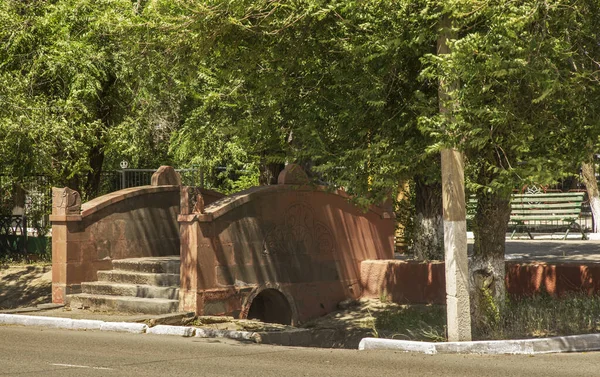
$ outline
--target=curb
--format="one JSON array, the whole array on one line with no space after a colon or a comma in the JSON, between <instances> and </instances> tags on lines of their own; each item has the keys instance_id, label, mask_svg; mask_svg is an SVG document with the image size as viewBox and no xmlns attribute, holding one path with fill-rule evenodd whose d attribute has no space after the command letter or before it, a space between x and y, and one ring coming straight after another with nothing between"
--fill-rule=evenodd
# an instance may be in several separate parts
<instances>
[{"instance_id":1,"label":"curb","mask_svg":"<svg viewBox=\"0 0 600 377\"><path fill-rule=\"evenodd\" d=\"M126 332L131 333L146 333L149 327L145 324L136 323L120 322L103 322L100 328L100 331Z\"/></svg>"},{"instance_id":2,"label":"curb","mask_svg":"<svg viewBox=\"0 0 600 377\"><path fill-rule=\"evenodd\" d=\"M256 342L255 332L240 331L232 330L225 330L202 328L195 328L195 337L206 338L226 338L238 340L245 340L252 341Z\"/></svg>"},{"instance_id":3,"label":"curb","mask_svg":"<svg viewBox=\"0 0 600 377\"><path fill-rule=\"evenodd\" d=\"M175 326L167 325L157 325L153 327L147 328L146 333L150 334L161 335L168 335L186 337L192 337L196 333L196 329L192 327Z\"/></svg>"},{"instance_id":4,"label":"curb","mask_svg":"<svg viewBox=\"0 0 600 377\"><path fill-rule=\"evenodd\" d=\"M359 345L359 350L392 350L408 352L417 352L427 354L486 354L490 355L511 354L523 354L527 355L569 352L584 352L600 350L600 334L587 334L583 335L577 335L547 338L512 340L479 341L459 342L425 342L372 338L363 338Z\"/></svg>"},{"instance_id":5,"label":"curb","mask_svg":"<svg viewBox=\"0 0 600 377\"><path fill-rule=\"evenodd\" d=\"M291 335L284 331L280 332L255 332L192 327L168 325L158 325L151 327L145 324L140 323L120 322L108 322L96 320L77 319L50 317L9 314L0 313L0 325L8 325L41 326L45 327L78 330L93 330L142 334L163 335L187 337L214 338L225 338L242 341L251 341L256 343L289 345ZM280 337L286 337L287 342L282 342Z\"/></svg>"}]
</instances>

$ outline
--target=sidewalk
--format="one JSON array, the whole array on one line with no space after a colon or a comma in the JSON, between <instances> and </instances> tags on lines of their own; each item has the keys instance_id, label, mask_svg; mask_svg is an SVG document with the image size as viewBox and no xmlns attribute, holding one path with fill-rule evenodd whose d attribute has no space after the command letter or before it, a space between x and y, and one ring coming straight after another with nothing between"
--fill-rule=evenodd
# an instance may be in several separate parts
<instances>
[{"instance_id":1,"label":"sidewalk","mask_svg":"<svg viewBox=\"0 0 600 377\"><path fill-rule=\"evenodd\" d=\"M556 262L600 262L600 241L594 240L562 240L558 241L554 240L506 240L506 260L512 260ZM469 244L469 250L472 251L472 240Z\"/></svg>"}]
</instances>

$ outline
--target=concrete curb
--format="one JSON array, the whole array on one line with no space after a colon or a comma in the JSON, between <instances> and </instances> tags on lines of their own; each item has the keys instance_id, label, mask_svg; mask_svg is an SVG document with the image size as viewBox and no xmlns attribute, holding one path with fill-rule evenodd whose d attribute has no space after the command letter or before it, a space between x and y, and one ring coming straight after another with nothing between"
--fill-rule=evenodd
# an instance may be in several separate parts
<instances>
[{"instance_id":1,"label":"concrete curb","mask_svg":"<svg viewBox=\"0 0 600 377\"><path fill-rule=\"evenodd\" d=\"M215 329L205 328L196 328L195 336L202 338L226 338L238 340L242 340L255 341L255 333L246 331L226 330Z\"/></svg>"},{"instance_id":2,"label":"concrete curb","mask_svg":"<svg viewBox=\"0 0 600 377\"><path fill-rule=\"evenodd\" d=\"M418 352L426 354L448 354L452 353L471 354L524 354L528 355L550 353L573 352L584 352L600 350L600 334L587 334L547 338L512 340L457 342L425 342L372 338L363 338L359 345L359 350L392 350L408 352Z\"/></svg>"},{"instance_id":3,"label":"concrete curb","mask_svg":"<svg viewBox=\"0 0 600 377\"><path fill-rule=\"evenodd\" d=\"M127 332L132 333L144 333L148 330L148 326L145 324L136 323L120 322L103 322L100 328L101 331Z\"/></svg>"},{"instance_id":4,"label":"concrete curb","mask_svg":"<svg viewBox=\"0 0 600 377\"><path fill-rule=\"evenodd\" d=\"M126 332L141 333L145 332L148 327L146 324L119 322L107 322L95 320L77 319L50 317L6 314L0 314L0 324L10 325L37 326L56 328L80 330L94 330L111 331Z\"/></svg>"},{"instance_id":5,"label":"concrete curb","mask_svg":"<svg viewBox=\"0 0 600 377\"><path fill-rule=\"evenodd\" d=\"M167 335L187 337L191 337L195 335L196 329L192 327L177 326L167 325L158 325L149 328L145 331L149 334L162 335Z\"/></svg>"},{"instance_id":6,"label":"concrete curb","mask_svg":"<svg viewBox=\"0 0 600 377\"><path fill-rule=\"evenodd\" d=\"M159 325L151 327L141 323L119 322L107 322L95 320L77 319L50 317L7 314L0 314L0 325L11 325L38 326L54 328L81 330L94 330L143 334L166 335L175 336L190 337L194 336L204 338L227 338L237 340L245 340L260 343L260 338L257 333L245 331L225 330L181 326Z\"/></svg>"}]
</instances>

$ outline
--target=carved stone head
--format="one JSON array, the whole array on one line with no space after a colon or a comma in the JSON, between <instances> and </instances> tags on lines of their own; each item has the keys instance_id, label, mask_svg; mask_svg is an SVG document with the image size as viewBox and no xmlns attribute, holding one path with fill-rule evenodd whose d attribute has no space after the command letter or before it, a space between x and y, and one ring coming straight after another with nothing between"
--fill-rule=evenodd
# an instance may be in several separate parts
<instances>
[{"instance_id":1,"label":"carved stone head","mask_svg":"<svg viewBox=\"0 0 600 377\"><path fill-rule=\"evenodd\" d=\"M184 186L181 190L181 195L180 210L181 214L185 215L190 214L200 214L204 213L204 199L199 188L195 187Z\"/></svg>"}]
</instances>

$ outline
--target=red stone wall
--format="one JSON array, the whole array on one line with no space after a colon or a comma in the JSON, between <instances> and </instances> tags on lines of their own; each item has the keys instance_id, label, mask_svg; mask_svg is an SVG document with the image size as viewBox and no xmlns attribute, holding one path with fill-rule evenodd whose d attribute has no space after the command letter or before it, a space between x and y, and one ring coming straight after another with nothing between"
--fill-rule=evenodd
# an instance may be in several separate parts
<instances>
[{"instance_id":1,"label":"red stone wall","mask_svg":"<svg viewBox=\"0 0 600 377\"><path fill-rule=\"evenodd\" d=\"M445 263L440 261L436 262L402 261L398 260L368 260L361 263L361 283L363 287L363 297L370 298L383 298L401 304L415 303L434 304L446 304L445 285Z\"/></svg>"},{"instance_id":2,"label":"red stone wall","mask_svg":"<svg viewBox=\"0 0 600 377\"><path fill-rule=\"evenodd\" d=\"M402 304L410 303L417 304L445 304L445 267L443 262L426 262L391 260L368 260L361 263L361 283L363 287L363 297L372 298L379 298L383 297L394 302ZM587 263L583 264L570 262L553 264L543 263L519 263L512 261L506 261L506 285L508 294L516 296L524 296L545 293L552 295L561 295L568 292L600 293L600 263Z\"/></svg>"},{"instance_id":3,"label":"red stone wall","mask_svg":"<svg viewBox=\"0 0 600 377\"><path fill-rule=\"evenodd\" d=\"M346 196L307 186L282 184L275 186L259 187L225 198L206 207L203 214L180 215L182 238L181 252L182 260L182 286L180 298L181 310L195 310L198 314L213 315L226 314L245 317L254 296L263 289L276 288L289 299L296 321L302 321L331 312L341 300L361 296L360 275L360 263L367 259L390 259L393 255L394 218L392 213L375 207L365 212L349 203ZM187 273L183 272L183 267L195 269Z\"/></svg>"},{"instance_id":4,"label":"red stone wall","mask_svg":"<svg viewBox=\"0 0 600 377\"><path fill-rule=\"evenodd\" d=\"M547 293L551 295L561 295L568 292L581 292L589 294L596 293L600 293L600 263L589 263L583 264L572 262L554 264L542 263L523 263L507 262L507 278L506 282L507 286L507 290L510 294L518 296L529 295L536 293Z\"/></svg>"}]
</instances>

